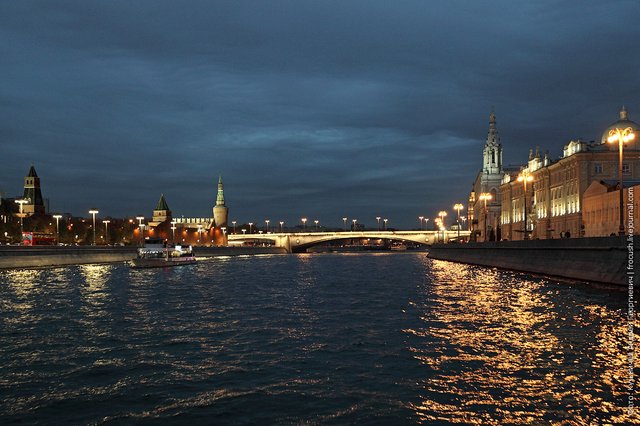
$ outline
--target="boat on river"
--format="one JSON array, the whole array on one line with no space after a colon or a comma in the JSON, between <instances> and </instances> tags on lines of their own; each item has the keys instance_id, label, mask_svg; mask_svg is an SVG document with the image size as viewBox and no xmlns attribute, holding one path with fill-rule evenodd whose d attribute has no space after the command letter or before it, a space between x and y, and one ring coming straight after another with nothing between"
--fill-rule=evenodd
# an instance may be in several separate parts
<instances>
[{"instance_id":1,"label":"boat on river","mask_svg":"<svg viewBox=\"0 0 640 426\"><path fill-rule=\"evenodd\" d=\"M132 260L130 266L133 268L152 268L169 267L192 264L196 262L191 246L171 245L167 245L162 239L148 239L143 247L138 249L136 258Z\"/></svg>"}]
</instances>

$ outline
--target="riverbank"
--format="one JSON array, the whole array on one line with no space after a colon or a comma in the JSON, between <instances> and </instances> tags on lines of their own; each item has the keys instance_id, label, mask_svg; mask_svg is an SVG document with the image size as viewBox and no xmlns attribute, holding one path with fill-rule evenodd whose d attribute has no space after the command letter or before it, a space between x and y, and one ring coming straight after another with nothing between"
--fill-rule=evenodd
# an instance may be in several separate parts
<instances>
[{"instance_id":1,"label":"riverbank","mask_svg":"<svg viewBox=\"0 0 640 426\"><path fill-rule=\"evenodd\" d=\"M75 246L71 247L49 246L30 247L14 246L0 246L0 269L25 268L33 268L61 266L80 264L124 262L135 258L137 247L125 247ZM194 252L198 257L233 256L246 255L277 254L287 253L284 249L272 247L195 247Z\"/></svg>"},{"instance_id":2,"label":"riverbank","mask_svg":"<svg viewBox=\"0 0 640 426\"><path fill-rule=\"evenodd\" d=\"M631 259L631 272L633 272L633 251L629 252L629 243L632 251L638 240L637 235L632 243L627 241L625 237L582 238L518 241L511 241L459 244L435 244L429 251L429 258L493 267L579 280L627 286L629 277L634 277L628 274L629 259Z\"/></svg>"}]
</instances>

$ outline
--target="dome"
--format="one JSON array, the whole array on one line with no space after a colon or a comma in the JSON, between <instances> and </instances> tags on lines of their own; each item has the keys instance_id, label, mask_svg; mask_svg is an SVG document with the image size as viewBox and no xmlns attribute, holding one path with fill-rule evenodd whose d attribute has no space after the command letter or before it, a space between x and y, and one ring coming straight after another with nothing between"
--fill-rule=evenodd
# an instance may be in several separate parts
<instances>
[{"instance_id":1,"label":"dome","mask_svg":"<svg viewBox=\"0 0 640 426\"><path fill-rule=\"evenodd\" d=\"M630 126L632 130L636 135L636 142L640 136L640 125L639 125L633 121L629 120L627 111L624 106L623 106L620 112L620 118L614 123L607 128L603 132L601 141L603 144L607 143L607 139L609 136L609 131L616 128L625 129Z\"/></svg>"}]
</instances>

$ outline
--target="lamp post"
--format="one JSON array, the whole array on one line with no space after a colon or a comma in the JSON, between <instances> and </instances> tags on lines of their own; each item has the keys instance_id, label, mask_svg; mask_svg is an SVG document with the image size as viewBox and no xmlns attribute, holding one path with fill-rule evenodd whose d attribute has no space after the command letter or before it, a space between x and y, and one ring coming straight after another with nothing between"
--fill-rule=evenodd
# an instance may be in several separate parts
<instances>
[{"instance_id":1,"label":"lamp post","mask_svg":"<svg viewBox=\"0 0 640 426\"><path fill-rule=\"evenodd\" d=\"M348 219L347 217L343 217L342 219L344 224L344 229L345 233L347 231L347 227L346 223Z\"/></svg>"},{"instance_id":2,"label":"lamp post","mask_svg":"<svg viewBox=\"0 0 640 426\"><path fill-rule=\"evenodd\" d=\"M23 209L23 205L28 203L30 200L27 198L22 198L24 199L19 199L15 200L15 203L19 204L19 208L20 226L20 240L22 240L22 233L24 232L23 225L23 216L24 218Z\"/></svg>"},{"instance_id":3,"label":"lamp post","mask_svg":"<svg viewBox=\"0 0 640 426\"><path fill-rule=\"evenodd\" d=\"M484 201L484 212L485 216L484 231L483 239L485 242L488 241L487 234L488 210L487 212L487 200L491 200L493 198L492 197L491 193L481 193L479 196L479 200Z\"/></svg>"},{"instance_id":4,"label":"lamp post","mask_svg":"<svg viewBox=\"0 0 640 426\"><path fill-rule=\"evenodd\" d=\"M135 218L139 221L140 235L140 245L143 246L144 238L144 225L142 222L144 221L144 217L142 216L138 216Z\"/></svg>"},{"instance_id":5,"label":"lamp post","mask_svg":"<svg viewBox=\"0 0 640 426\"><path fill-rule=\"evenodd\" d=\"M422 232L423 228L423 224L424 216L419 216L418 218L420 222L420 229Z\"/></svg>"},{"instance_id":6,"label":"lamp post","mask_svg":"<svg viewBox=\"0 0 640 426\"><path fill-rule=\"evenodd\" d=\"M269 225L270 221L269 219L265 219L266 227L266 233L269 233Z\"/></svg>"},{"instance_id":7,"label":"lamp post","mask_svg":"<svg viewBox=\"0 0 640 426\"><path fill-rule=\"evenodd\" d=\"M610 129L607 141L609 143L613 143L618 142L619 146L619 185L620 189L619 202L619 230L618 234L622 236L625 234L624 227L624 219L623 182L623 153L624 143L630 142L635 138L635 134L630 126L623 129L619 128Z\"/></svg>"},{"instance_id":8,"label":"lamp post","mask_svg":"<svg viewBox=\"0 0 640 426\"><path fill-rule=\"evenodd\" d=\"M315 225L316 229L316 232L320 231L319 230L319 220L315 219L317 220L314 220Z\"/></svg>"},{"instance_id":9,"label":"lamp post","mask_svg":"<svg viewBox=\"0 0 640 426\"><path fill-rule=\"evenodd\" d=\"M301 218L301 220L303 224L303 231L306 231L306 226L307 218L303 218L305 217Z\"/></svg>"},{"instance_id":10,"label":"lamp post","mask_svg":"<svg viewBox=\"0 0 640 426\"><path fill-rule=\"evenodd\" d=\"M464 207L462 204L458 203L454 205L454 208L457 212L457 236L459 240L460 234L460 211L465 208Z\"/></svg>"},{"instance_id":11,"label":"lamp post","mask_svg":"<svg viewBox=\"0 0 640 426\"><path fill-rule=\"evenodd\" d=\"M100 212L96 209L92 209L88 212L92 215L93 219L93 244L91 245L95 246L96 244L96 214L98 214Z\"/></svg>"},{"instance_id":12,"label":"lamp post","mask_svg":"<svg viewBox=\"0 0 640 426\"><path fill-rule=\"evenodd\" d=\"M232 221L232 223L234 231L233 233L236 234L236 227L237 221L233 220L235 221Z\"/></svg>"},{"instance_id":13,"label":"lamp post","mask_svg":"<svg viewBox=\"0 0 640 426\"><path fill-rule=\"evenodd\" d=\"M376 217L377 223L377 230L380 231L380 223L381 217L379 216Z\"/></svg>"},{"instance_id":14,"label":"lamp post","mask_svg":"<svg viewBox=\"0 0 640 426\"><path fill-rule=\"evenodd\" d=\"M388 218L384 218L383 220L384 226L384 231L388 230L387 229L387 224L389 219Z\"/></svg>"},{"instance_id":15,"label":"lamp post","mask_svg":"<svg viewBox=\"0 0 640 426\"><path fill-rule=\"evenodd\" d=\"M445 242L445 234L446 228L445 224L444 219L447 215L447 212L445 211L440 211L438 214L438 215L440 219L441 225L440 227L443 232L443 242Z\"/></svg>"},{"instance_id":16,"label":"lamp post","mask_svg":"<svg viewBox=\"0 0 640 426\"><path fill-rule=\"evenodd\" d=\"M56 221L56 244L59 244L59 221L62 217L62 215L58 214L53 215L53 217Z\"/></svg>"},{"instance_id":17,"label":"lamp post","mask_svg":"<svg viewBox=\"0 0 640 426\"><path fill-rule=\"evenodd\" d=\"M252 231L253 222L249 222L249 232L251 235Z\"/></svg>"},{"instance_id":18,"label":"lamp post","mask_svg":"<svg viewBox=\"0 0 640 426\"><path fill-rule=\"evenodd\" d=\"M428 221L431 219L427 218L424 218L425 225L424 230L427 231L428 229Z\"/></svg>"},{"instance_id":19,"label":"lamp post","mask_svg":"<svg viewBox=\"0 0 640 426\"><path fill-rule=\"evenodd\" d=\"M280 226L280 233L283 233L283 226L285 222L283 221L281 221L279 222Z\"/></svg>"},{"instance_id":20,"label":"lamp post","mask_svg":"<svg viewBox=\"0 0 640 426\"><path fill-rule=\"evenodd\" d=\"M105 244L108 244L109 240L108 235L108 225L110 222L110 220L103 220L102 222L104 223L105 227Z\"/></svg>"},{"instance_id":21,"label":"lamp post","mask_svg":"<svg viewBox=\"0 0 640 426\"><path fill-rule=\"evenodd\" d=\"M356 227L357 219L352 219L353 226L352 227L352 231L353 233L356 229Z\"/></svg>"},{"instance_id":22,"label":"lamp post","mask_svg":"<svg viewBox=\"0 0 640 426\"><path fill-rule=\"evenodd\" d=\"M172 243L175 244L175 232L177 228L176 226L176 222L174 221L172 221L171 224L172 225L170 229L172 230Z\"/></svg>"},{"instance_id":23,"label":"lamp post","mask_svg":"<svg viewBox=\"0 0 640 426\"><path fill-rule=\"evenodd\" d=\"M528 235L527 222L527 182L533 181L533 177L529 173L527 170L523 170L521 174L518 176L517 181L519 182L523 182L524 195L523 196L524 227L524 232L523 237L524 241L529 239Z\"/></svg>"}]
</instances>

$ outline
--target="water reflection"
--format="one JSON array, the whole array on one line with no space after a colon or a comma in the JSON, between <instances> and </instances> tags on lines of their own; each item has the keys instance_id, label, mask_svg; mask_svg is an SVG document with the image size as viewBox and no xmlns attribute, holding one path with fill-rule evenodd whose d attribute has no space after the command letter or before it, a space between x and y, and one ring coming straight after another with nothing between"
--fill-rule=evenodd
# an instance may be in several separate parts
<instances>
[{"instance_id":1,"label":"water reflection","mask_svg":"<svg viewBox=\"0 0 640 426\"><path fill-rule=\"evenodd\" d=\"M525 275L440 261L428 261L430 265L430 283L422 289L424 299L413 302L421 313L423 325L422 329L405 331L418 338L410 349L427 370L420 393L421 403L410 405L421 421L475 424L535 424L560 421L564 424L589 424L606 410L611 419L627 421L623 378L626 356L623 350L625 326L620 323L620 312L614 312L605 305L581 306L572 302L570 289L559 290L542 279L527 279Z\"/></svg>"}]
</instances>

